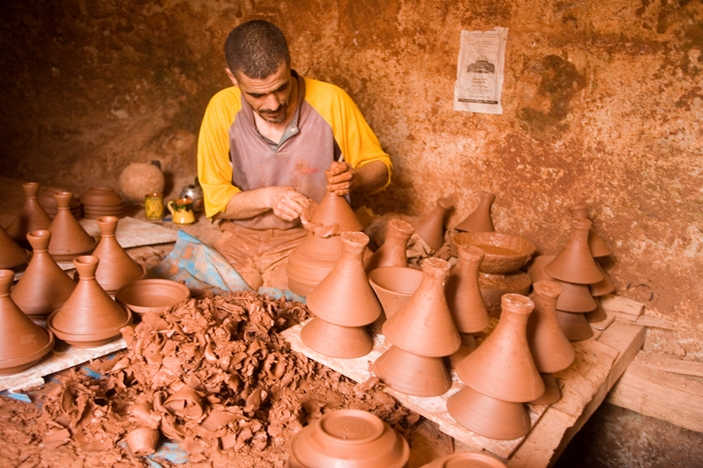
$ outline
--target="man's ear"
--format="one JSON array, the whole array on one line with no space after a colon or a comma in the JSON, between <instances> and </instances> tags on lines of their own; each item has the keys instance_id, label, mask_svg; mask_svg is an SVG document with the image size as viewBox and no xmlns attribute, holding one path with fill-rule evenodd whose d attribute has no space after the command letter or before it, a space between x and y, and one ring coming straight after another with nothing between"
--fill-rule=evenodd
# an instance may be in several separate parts
<instances>
[{"instance_id":1,"label":"man's ear","mask_svg":"<svg viewBox=\"0 0 703 468\"><path fill-rule=\"evenodd\" d=\"M231 81L235 87L239 87L238 81L237 80L235 76L229 68L225 68L225 71Z\"/></svg>"}]
</instances>

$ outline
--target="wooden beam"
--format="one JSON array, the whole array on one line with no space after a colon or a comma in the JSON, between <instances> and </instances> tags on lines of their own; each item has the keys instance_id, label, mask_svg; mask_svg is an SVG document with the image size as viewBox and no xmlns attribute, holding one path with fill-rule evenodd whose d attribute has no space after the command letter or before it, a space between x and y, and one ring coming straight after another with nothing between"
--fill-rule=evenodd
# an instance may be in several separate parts
<instances>
[{"instance_id":1,"label":"wooden beam","mask_svg":"<svg viewBox=\"0 0 703 468\"><path fill-rule=\"evenodd\" d=\"M608 312L617 312L635 317L639 317L644 312L644 304L640 302L631 299L616 295L609 294L602 297L600 299L601 306Z\"/></svg>"}]
</instances>

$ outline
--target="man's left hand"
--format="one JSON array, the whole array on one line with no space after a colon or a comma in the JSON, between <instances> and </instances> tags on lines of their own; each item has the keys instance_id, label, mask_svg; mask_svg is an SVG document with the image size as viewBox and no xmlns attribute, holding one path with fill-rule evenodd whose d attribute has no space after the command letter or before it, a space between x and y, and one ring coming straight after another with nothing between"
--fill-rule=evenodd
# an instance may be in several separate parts
<instances>
[{"instance_id":1,"label":"man's left hand","mask_svg":"<svg viewBox=\"0 0 703 468\"><path fill-rule=\"evenodd\" d=\"M338 196L344 196L348 194L353 187L353 183L356 176L356 172L348 162L333 162L325 173L327 180L327 190L334 193Z\"/></svg>"}]
</instances>

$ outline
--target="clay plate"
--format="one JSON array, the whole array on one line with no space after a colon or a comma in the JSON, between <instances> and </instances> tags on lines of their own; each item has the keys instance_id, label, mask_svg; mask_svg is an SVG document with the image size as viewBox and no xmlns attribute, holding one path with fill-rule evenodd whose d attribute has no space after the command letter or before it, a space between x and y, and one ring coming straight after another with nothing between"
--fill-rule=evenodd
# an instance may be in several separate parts
<instances>
[{"instance_id":1,"label":"clay plate","mask_svg":"<svg viewBox=\"0 0 703 468\"><path fill-rule=\"evenodd\" d=\"M536 246L530 241L521 237L508 234L493 232L459 232L450 238L455 248L463 244L469 244L479 248L485 252L485 256L479 268L482 272L494 274L503 274L515 271L522 267L536 251Z\"/></svg>"},{"instance_id":2,"label":"clay plate","mask_svg":"<svg viewBox=\"0 0 703 468\"><path fill-rule=\"evenodd\" d=\"M117 291L115 295L115 300L120 303L126 306L135 313L140 314L151 312L164 312L174 305L190 297L190 290L183 284L172 280L160 279L141 279L124 286Z\"/></svg>"}]
</instances>

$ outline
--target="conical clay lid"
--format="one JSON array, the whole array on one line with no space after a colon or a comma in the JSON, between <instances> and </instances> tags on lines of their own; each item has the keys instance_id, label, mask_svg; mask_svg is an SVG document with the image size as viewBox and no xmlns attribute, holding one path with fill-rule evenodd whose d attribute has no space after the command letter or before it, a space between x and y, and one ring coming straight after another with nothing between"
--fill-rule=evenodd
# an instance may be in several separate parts
<instances>
[{"instance_id":1,"label":"conical clay lid","mask_svg":"<svg viewBox=\"0 0 703 468\"><path fill-rule=\"evenodd\" d=\"M557 280L553 280L560 285L562 291L557 300L556 308L563 311L580 313L593 311L597 305L594 298L591 293L588 285L570 283Z\"/></svg>"},{"instance_id":2,"label":"conical clay lid","mask_svg":"<svg viewBox=\"0 0 703 468\"><path fill-rule=\"evenodd\" d=\"M526 332L527 320L535 304L527 297L517 294L504 294L502 298L501 314L499 322L495 329L477 349L457 365L456 372L466 385L481 393L501 400L515 402L529 402L541 396L544 391L544 385L529 348Z\"/></svg>"},{"instance_id":3,"label":"conical clay lid","mask_svg":"<svg viewBox=\"0 0 703 468\"><path fill-rule=\"evenodd\" d=\"M484 251L468 244L463 244L458 247L458 262L451 270L445 288L448 305L457 328L460 333L475 333L481 331L488 326L488 315L478 281L478 274L480 265L485 255Z\"/></svg>"},{"instance_id":4,"label":"conical clay lid","mask_svg":"<svg viewBox=\"0 0 703 468\"><path fill-rule=\"evenodd\" d=\"M19 245L8 235L4 229L0 225L0 269L8 269L17 267L26 263L29 257L29 252Z\"/></svg>"},{"instance_id":5,"label":"conical clay lid","mask_svg":"<svg viewBox=\"0 0 703 468\"><path fill-rule=\"evenodd\" d=\"M597 283L589 285L592 296L596 297L600 297L604 295L609 294L615 291L615 287L610 278L606 273L600 263L597 261L595 262L604 278L601 281Z\"/></svg>"},{"instance_id":6,"label":"conical clay lid","mask_svg":"<svg viewBox=\"0 0 703 468\"><path fill-rule=\"evenodd\" d=\"M53 233L48 248L49 253L58 261L71 260L77 256L91 252L97 244L96 240L88 234L78 221L74 217L69 208L70 199L73 196L71 192L61 192L53 195L57 202L58 208L57 214L51 223L49 230Z\"/></svg>"},{"instance_id":7,"label":"conical clay lid","mask_svg":"<svg viewBox=\"0 0 703 468\"><path fill-rule=\"evenodd\" d=\"M325 356L346 359L358 358L367 355L373 348L373 341L365 327L349 327L332 324L318 317L315 317L303 327L300 334L302 342L315 351Z\"/></svg>"},{"instance_id":8,"label":"conical clay lid","mask_svg":"<svg viewBox=\"0 0 703 468\"><path fill-rule=\"evenodd\" d=\"M561 328L568 340L572 342L585 340L592 337L594 335L593 331L586 318L584 313L574 313L561 311L557 309L556 313L557 319Z\"/></svg>"},{"instance_id":9,"label":"conical clay lid","mask_svg":"<svg viewBox=\"0 0 703 468\"><path fill-rule=\"evenodd\" d=\"M53 335L36 324L19 309L10 297L10 287L14 278L14 273L10 270L0 270L0 375L14 374L28 368L52 350L54 343Z\"/></svg>"},{"instance_id":10,"label":"conical clay lid","mask_svg":"<svg viewBox=\"0 0 703 468\"><path fill-rule=\"evenodd\" d=\"M373 371L383 383L395 390L410 395L425 397L438 396L444 394L451 386L451 379L442 358L421 356L403 350L395 346L391 346L388 350L381 355L373 364Z\"/></svg>"},{"instance_id":11,"label":"conical clay lid","mask_svg":"<svg viewBox=\"0 0 703 468\"><path fill-rule=\"evenodd\" d=\"M421 216L413 219L410 223L417 233L432 249L440 249L444 243L444 226L445 228L444 218L453 205L449 197L443 197L438 199L434 208Z\"/></svg>"},{"instance_id":12,"label":"conical clay lid","mask_svg":"<svg viewBox=\"0 0 703 468\"><path fill-rule=\"evenodd\" d=\"M594 258L598 258L612 255L613 252L603 239L595 230L592 226L589 230L588 237L589 250ZM571 206L569 209L573 218L589 219L587 213L588 205L584 202Z\"/></svg>"},{"instance_id":13,"label":"conical clay lid","mask_svg":"<svg viewBox=\"0 0 703 468\"><path fill-rule=\"evenodd\" d=\"M49 254L47 249L51 236L51 232L47 230L38 230L28 233L27 238L34 251L33 257L23 275L12 290L11 297L24 313L38 319L44 318L64 304L75 289L76 283L60 268Z\"/></svg>"},{"instance_id":14,"label":"conical clay lid","mask_svg":"<svg viewBox=\"0 0 703 468\"><path fill-rule=\"evenodd\" d=\"M35 230L48 229L52 221L49 216L39 203L37 197L40 185L35 182L29 182L22 185L26 197L25 202L20 212L7 230L9 236L22 245L26 243L26 236L28 232Z\"/></svg>"},{"instance_id":15,"label":"conical clay lid","mask_svg":"<svg viewBox=\"0 0 703 468\"><path fill-rule=\"evenodd\" d=\"M96 271L96 279L106 292L111 293L116 292L119 288L139 279L145 275L145 271L143 267L131 258L120 245L115 236L118 220L117 216L107 216L96 219L101 232L101 239L92 254L100 259L98 267Z\"/></svg>"},{"instance_id":16,"label":"conical clay lid","mask_svg":"<svg viewBox=\"0 0 703 468\"><path fill-rule=\"evenodd\" d=\"M536 305L528 320L527 335L530 348L538 370L542 373L551 373L563 370L570 366L574 359L575 353L572 345L562 331L556 316L556 302L562 290L560 285L552 281L539 281L533 285L534 290L530 297Z\"/></svg>"},{"instance_id":17,"label":"conical clay lid","mask_svg":"<svg viewBox=\"0 0 703 468\"><path fill-rule=\"evenodd\" d=\"M408 300L402 308L385 322L382 329L386 339L396 346L409 352L423 356L434 357L449 356L458 350L460 345L460 337L452 318L446 300L444 289L450 266L447 261L431 257L424 260L422 265L423 271L423 277L419 287Z\"/></svg>"},{"instance_id":18,"label":"conical clay lid","mask_svg":"<svg viewBox=\"0 0 703 468\"><path fill-rule=\"evenodd\" d=\"M567 282L581 284L592 284L600 282L603 276L598 268L592 255L589 249L587 240L588 232L591 226L591 222L586 219L576 218L572 220L572 229L569 239L564 247L558 255L549 263L544 266L544 272L556 279Z\"/></svg>"},{"instance_id":19,"label":"conical clay lid","mask_svg":"<svg viewBox=\"0 0 703 468\"><path fill-rule=\"evenodd\" d=\"M473 212L461 222L454 227L455 231L470 232L494 232L494 227L492 221L490 210L495 198L494 194L487 192L479 192L479 203Z\"/></svg>"},{"instance_id":20,"label":"conical clay lid","mask_svg":"<svg viewBox=\"0 0 703 468\"><path fill-rule=\"evenodd\" d=\"M360 231L363 226L355 214L344 196L338 196L331 192L327 191L320 202L315 211L311 221L326 226L330 226L336 223L340 226L340 232L353 231Z\"/></svg>"},{"instance_id":21,"label":"conical clay lid","mask_svg":"<svg viewBox=\"0 0 703 468\"><path fill-rule=\"evenodd\" d=\"M391 219L388 223L387 235L383 244L370 258L366 266L367 273L379 267L407 267L408 263L407 256L407 244L415 229L408 222L398 219Z\"/></svg>"}]
</instances>

